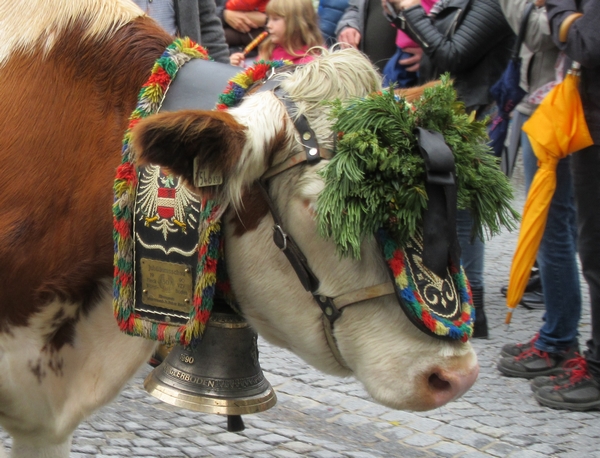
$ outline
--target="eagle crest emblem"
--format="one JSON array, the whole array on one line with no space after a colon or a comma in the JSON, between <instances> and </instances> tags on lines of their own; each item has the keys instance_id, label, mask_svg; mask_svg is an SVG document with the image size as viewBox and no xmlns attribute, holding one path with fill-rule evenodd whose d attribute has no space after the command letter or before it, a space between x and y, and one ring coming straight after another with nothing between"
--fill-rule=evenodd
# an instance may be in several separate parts
<instances>
[{"instance_id":1,"label":"eagle crest emblem","mask_svg":"<svg viewBox=\"0 0 600 458\"><path fill-rule=\"evenodd\" d=\"M143 168L140 172L135 214L138 221L151 228L162 233L165 241L170 233L181 233L186 234L189 229L194 230L198 228L198 221L197 216L200 211L201 204L191 191L177 178L169 174L165 174L159 166L150 165Z\"/></svg>"}]
</instances>

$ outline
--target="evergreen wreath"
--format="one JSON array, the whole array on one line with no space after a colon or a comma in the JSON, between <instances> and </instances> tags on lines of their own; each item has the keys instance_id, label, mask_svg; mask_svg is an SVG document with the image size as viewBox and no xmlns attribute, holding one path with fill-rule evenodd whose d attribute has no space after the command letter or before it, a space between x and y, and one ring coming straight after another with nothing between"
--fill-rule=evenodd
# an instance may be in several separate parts
<instances>
[{"instance_id":1,"label":"evergreen wreath","mask_svg":"<svg viewBox=\"0 0 600 458\"><path fill-rule=\"evenodd\" d=\"M490 153L485 121L476 121L473 113L467 116L463 103L458 101L449 75L444 74L439 84L425 89L423 95L412 104L390 91L380 92L364 98L344 102L337 100L331 103L337 142L335 156L320 172L325 182L325 188L318 198L317 219L320 235L335 242L341 255L359 258L361 241L366 236L372 236L380 228L387 229L401 247L422 227L423 212L427 208L426 167L418 147L415 128L419 127L440 132L454 154L457 182L457 205L459 209L470 209L473 219L473 236L496 235L503 226L511 230L515 228L520 215L511 207L512 189L507 178L500 170L497 158Z\"/></svg>"}]
</instances>

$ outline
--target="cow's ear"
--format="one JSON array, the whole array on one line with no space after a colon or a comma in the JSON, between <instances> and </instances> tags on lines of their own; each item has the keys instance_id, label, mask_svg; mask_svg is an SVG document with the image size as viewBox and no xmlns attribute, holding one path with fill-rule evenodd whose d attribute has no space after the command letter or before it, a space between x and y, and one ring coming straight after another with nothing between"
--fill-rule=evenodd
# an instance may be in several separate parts
<instances>
[{"instance_id":1,"label":"cow's ear","mask_svg":"<svg viewBox=\"0 0 600 458\"><path fill-rule=\"evenodd\" d=\"M132 142L137 155L136 161L139 165L150 163L164 167L193 184L194 160L198 157L198 164L216 174L227 176L239 159L246 139L245 132L246 128L226 112L185 110L184 111L160 113L141 120L132 130Z\"/></svg>"}]
</instances>

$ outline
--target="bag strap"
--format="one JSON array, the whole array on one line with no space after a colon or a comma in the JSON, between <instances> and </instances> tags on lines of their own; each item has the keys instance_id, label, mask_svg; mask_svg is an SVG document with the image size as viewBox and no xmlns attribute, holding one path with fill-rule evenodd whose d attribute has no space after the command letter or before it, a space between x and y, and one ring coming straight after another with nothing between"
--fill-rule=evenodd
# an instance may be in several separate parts
<instances>
[{"instance_id":1,"label":"bag strap","mask_svg":"<svg viewBox=\"0 0 600 458\"><path fill-rule=\"evenodd\" d=\"M527 28L528 20L531 13L535 6L533 2L529 2L523 13L520 24L519 30L513 51L512 58L513 60L517 60L519 58L520 50L524 40Z\"/></svg>"}]
</instances>

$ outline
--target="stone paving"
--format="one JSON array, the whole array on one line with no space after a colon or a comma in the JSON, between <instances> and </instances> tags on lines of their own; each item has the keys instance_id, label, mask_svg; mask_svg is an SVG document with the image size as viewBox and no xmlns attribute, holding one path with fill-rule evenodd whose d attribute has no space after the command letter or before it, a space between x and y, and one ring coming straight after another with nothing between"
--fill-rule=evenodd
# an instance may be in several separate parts
<instances>
[{"instance_id":1,"label":"stone paving","mask_svg":"<svg viewBox=\"0 0 600 458\"><path fill-rule=\"evenodd\" d=\"M554 410L540 406L533 398L527 380L502 377L495 367L503 343L529 340L539 327L542 313L518 307L509 330L503 324L506 309L499 289L506 280L517 234L505 233L489 242L486 254L486 310L491 327L489 340L477 340L473 342L479 358L481 369L479 378L471 390L459 400L431 412L415 413L396 411L374 404L357 381L324 375L311 368L293 354L260 341L261 365L267 378L277 392L278 404L264 413L244 416L246 428L242 433L227 433L225 417L177 409L148 395L142 388L143 380L152 368L143 367L116 401L100 410L75 432L72 448L72 457L223 457L282 458L305 457L323 458L432 457L456 457L467 458L490 457L530 458L543 457L600 457L600 412L579 413ZM588 297L585 293L584 312L580 331L583 341L589 336L590 322ZM518 169L513 179L517 192L517 209L522 207L522 175ZM1 432L0 438L9 449L11 441Z\"/></svg>"}]
</instances>

